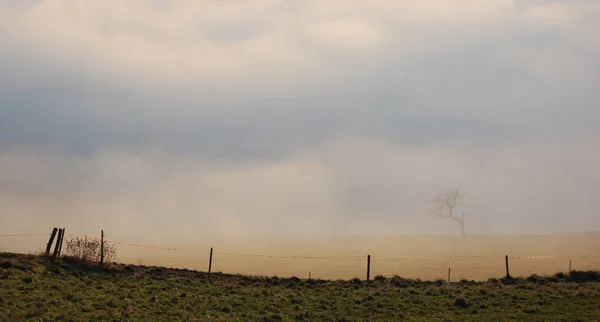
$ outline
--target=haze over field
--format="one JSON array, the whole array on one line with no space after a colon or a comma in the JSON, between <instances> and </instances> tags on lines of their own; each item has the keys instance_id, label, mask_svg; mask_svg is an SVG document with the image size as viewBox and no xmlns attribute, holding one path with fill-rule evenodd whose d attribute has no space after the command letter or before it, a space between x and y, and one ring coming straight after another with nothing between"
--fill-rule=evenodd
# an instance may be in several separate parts
<instances>
[{"instance_id":1,"label":"haze over field","mask_svg":"<svg viewBox=\"0 0 600 322\"><path fill-rule=\"evenodd\" d=\"M168 246L242 238L319 237L439 234L460 234L454 222L427 217L437 194L460 185L463 194L456 211L465 213L468 235L551 234L600 230L600 132L599 128L600 74L600 1L505 0L471 1L428 0L330 1L232 1L0 0L0 234L49 232L52 227L65 227L71 232L96 236L102 228L111 239L135 243ZM23 239L0 239L0 247L8 250Z\"/></svg>"}]
</instances>

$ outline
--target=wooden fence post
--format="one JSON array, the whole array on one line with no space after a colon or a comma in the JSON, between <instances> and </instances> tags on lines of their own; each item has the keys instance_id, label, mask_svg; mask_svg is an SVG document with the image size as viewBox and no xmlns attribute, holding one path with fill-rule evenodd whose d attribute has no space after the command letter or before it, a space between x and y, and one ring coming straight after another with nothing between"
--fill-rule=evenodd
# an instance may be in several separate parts
<instances>
[{"instance_id":1,"label":"wooden fence post","mask_svg":"<svg viewBox=\"0 0 600 322\"><path fill-rule=\"evenodd\" d=\"M53 230L50 237L49 241L47 245L46 252L46 256L49 256L50 254L51 247L58 230L57 228L53 228Z\"/></svg>"},{"instance_id":2,"label":"wooden fence post","mask_svg":"<svg viewBox=\"0 0 600 322\"><path fill-rule=\"evenodd\" d=\"M506 271L506 278L511 278L509 271L509 264L508 255L505 255Z\"/></svg>"},{"instance_id":3,"label":"wooden fence post","mask_svg":"<svg viewBox=\"0 0 600 322\"><path fill-rule=\"evenodd\" d=\"M53 254L53 258L57 258L58 254L58 252L60 245L60 240L63 233L63 230L61 229L59 229L57 234L55 246Z\"/></svg>"},{"instance_id":4,"label":"wooden fence post","mask_svg":"<svg viewBox=\"0 0 600 322\"><path fill-rule=\"evenodd\" d=\"M366 276L367 283L370 279L370 267L371 259L371 255L367 255L367 278Z\"/></svg>"},{"instance_id":5,"label":"wooden fence post","mask_svg":"<svg viewBox=\"0 0 600 322\"><path fill-rule=\"evenodd\" d=\"M104 234L102 229L101 231L101 235L100 252L100 264L103 265L104 265Z\"/></svg>"},{"instance_id":6,"label":"wooden fence post","mask_svg":"<svg viewBox=\"0 0 600 322\"><path fill-rule=\"evenodd\" d=\"M571 267L572 262L570 259L569 264L569 272L573 271L572 270L571 268L572 266Z\"/></svg>"},{"instance_id":7,"label":"wooden fence post","mask_svg":"<svg viewBox=\"0 0 600 322\"><path fill-rule=\"evenodd\" d=\"M213 251L213 247L211 247L210 250L209 264L208 273L209 278L211 273L212 267Z\"/></svg>"},{"instance_id":8,"label":"wooden fence post","mask_svg":"<svg viewBox=\"0 0 600 322\"><path fill-rule=\"evenodd\" d=\"M59 241L59 247L57 256L60 257L62 249L63 242L65 233L65 227L64 229L63 227L61 236L60 240L57 240L58 243Z\"/></svg>"},{"instance_id":9,"label":"wooden fence post","mask_svg":"<svg viewBox=\"0 0 600 322\"><path fill-rule=\"evenodd\" d=\"M451 269L449 266L448 271L448 282L452 281L451 280Z\"/></svg>"}]
</instances>

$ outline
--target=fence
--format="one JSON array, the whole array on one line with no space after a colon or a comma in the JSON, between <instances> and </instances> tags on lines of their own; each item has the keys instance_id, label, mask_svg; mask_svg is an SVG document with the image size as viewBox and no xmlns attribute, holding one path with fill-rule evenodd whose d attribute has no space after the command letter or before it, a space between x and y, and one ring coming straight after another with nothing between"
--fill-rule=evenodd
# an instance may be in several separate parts
<instances>
[{"instance_id":1,"label":"fence","mask_svg":"<svg viewBox=\"0 0 600 322\"><path fill-rule=\"evenodd\" d=\"M347 279L357 277L364 278L368 280L377 275L390 276L397 275L408 278L432 279L442 279L452 281L464 279L486 279L490 277L513 276L522 276L534 274L548 274L575 269L588 269L597 270L600 265L600 253L557 255L516 256L495 254L487 255L464 255L434 256L377 254L353 255L320 255L281 254L235 251L227 249L210 247L202 248L181 248L144 245L106 239L102 230L100 237L82 235L55 228L51 234L22 234L0 235L0 237L17 237L50 236L45 252L49 256L55 238L53 257L60 257L64 236L85 238L119 246L119 253L126 249L134 249L152 252L158 254L137 263L193 269L210 272L216 271L254 275L270 275L333 279L342 278ZM134 256L130 256L129 260L123 261L135 264ZM184 253L184 257L172 255Z\"/></svg>"}]
</instances>

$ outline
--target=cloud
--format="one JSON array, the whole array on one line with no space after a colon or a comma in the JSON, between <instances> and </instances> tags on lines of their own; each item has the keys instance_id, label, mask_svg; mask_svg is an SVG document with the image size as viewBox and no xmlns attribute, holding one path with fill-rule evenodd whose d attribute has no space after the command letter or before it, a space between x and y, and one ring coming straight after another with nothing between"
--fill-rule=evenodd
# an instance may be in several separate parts
<instances>
[{"instance_id":1,"label":"cloud","mask_svg":"<svg viewBox=\"0 0 600 322\"><path fill-rule=\"evenodd\" d=\"M20 214L15 228L64 218L83 230L100 225L102 216L109 213L115 229L143 231L158 227L171 227L174 232L192 235L198 226L212 226L217 234L324 234L375 232L446 232L444 223L432 224L421 216L437 191L460 184L465 190L465 205L475 232L579 230L599 225L592 212L598 206L589 194L597 184L594 143L600 136L597 128L600 76L597 36L599 5L594 2L534 1L304 1L88 1L0 1L0 183L2 213Z\"/></svg>"},{"instance_id":2,"label":"cloud","mask_svg":"<svg viewBox=\"0 0 600 322\"><path fill-rule=\"evenodd\" d=\"M337 67L335 62L353 63L369 54L362 45L377 43L381 46L369 46L373 58L390 53L399 61L408 61L416 55L444 50L444 54L475 37L482 36L499 40L508 33L527 30L540 25L547 28L550 23L568 23L589 15L590 7L597 9L596 5L546 3L516 12L514 1L495 0L484 4L476 2L429 1L425 3L414 1L383 1L350 3L343 1L308 1L294 5L282 1L208 2L177 1L172 3L95 1L78 4L64 1L39 1L28 5L4 7L1 12L6 39L11 40L18 53L20 46L38 59L63 62L67 60L78 69L112 78L138 79L156 77L173 81L180 87L182 80L244 81L265 73L274 73L280 79L291 73L300 76L316 73L318 69ZM348 62L343 58L358 49L362 56ZM349 41L359 46L348 49Z\"/></svg>"},{"instance_id":3,"label":"cloud","mask_svg":"<svg viewBox=\"0 0 600 322\"><path fill-rule=\"evenodd\" d=\"M116 236L134 235L138 238L148 240L159 231L164 241L194 240L199 234L205 237L357 235L431 232L452 233L452 225L427 218L435 194L460 185L464 195L458 210L467 213L469 233L539 233L599 229L595 213L599 205L592 192L600 188L596 168L600 154L584 145L558 150L550 146L531 146L523 143L516 148L454 149L427 147L401 147L382 140L344 138L307 149L279 160L259 160L252 162L220 162L196 157L184 158L158 152L134 153L123 151L104 151L87 158L60 153L18 150L3 154L0 159L1 171L2 211L20 219L6 224L7 229L21 230L67 223L74 230L89 234L101 227Z\"/></svg>"}]
</instances>

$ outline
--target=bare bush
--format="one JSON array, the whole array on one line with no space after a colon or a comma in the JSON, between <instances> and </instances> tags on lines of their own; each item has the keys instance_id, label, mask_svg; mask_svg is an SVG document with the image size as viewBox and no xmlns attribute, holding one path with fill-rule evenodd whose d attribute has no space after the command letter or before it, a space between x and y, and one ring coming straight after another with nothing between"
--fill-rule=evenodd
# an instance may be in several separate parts
<instances>
[{"instance_id":1,"label":"bare bush","mask_svg":"<svg viewBox=\"0 0 600 322\"><path fill-rule=\"evenodd\" d=\"M70 237L66 242L66 249L67 255L77 258L79 260L87 262L100 262L101 252L100 246L101 244L99 238L85 237ZM104 262L114 262L117 258L117 251L115 245L104 242Z\"/></svg>"}]
</instances>

